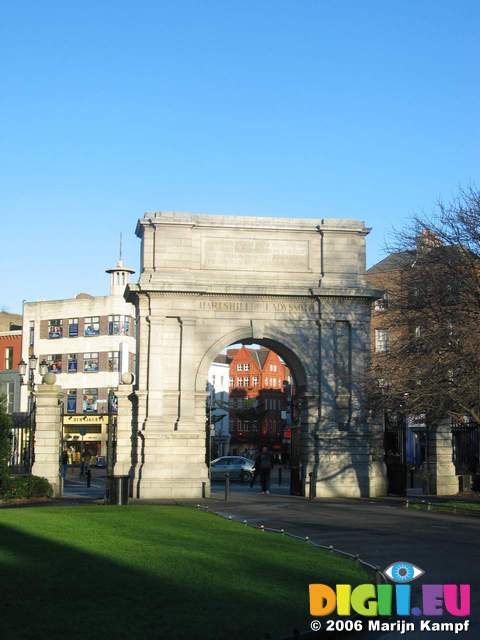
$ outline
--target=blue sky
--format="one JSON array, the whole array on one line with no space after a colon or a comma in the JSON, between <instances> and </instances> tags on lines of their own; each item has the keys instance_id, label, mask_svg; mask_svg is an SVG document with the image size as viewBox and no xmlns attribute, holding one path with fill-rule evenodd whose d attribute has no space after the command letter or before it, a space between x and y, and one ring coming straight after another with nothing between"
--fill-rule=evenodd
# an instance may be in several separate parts
<instances>
[{"instance_id":1,"label":"blue sky","mask_svg":"<svg viewBox=\"0 0 480 640\"><path fill-rule=\"evenodd\" d=\"M304 217L351 217L365 220L373 229L368 241L368 264L381 258L385 235L414 212L431 210L438 198L450 199L460 186L479 182L479 120L480 4L477 0L285 1L114 1L45 2L3 2L0 8L0 168L1 262L0 307L20 311L22 300L62 298L83 291L104 294L108 283L103 272L117 257L119 231L123 231L125 261L137 268L140 242L134 236L135 221L147 210L178 210L210 213Z\"/></svg>"}]
</instances>

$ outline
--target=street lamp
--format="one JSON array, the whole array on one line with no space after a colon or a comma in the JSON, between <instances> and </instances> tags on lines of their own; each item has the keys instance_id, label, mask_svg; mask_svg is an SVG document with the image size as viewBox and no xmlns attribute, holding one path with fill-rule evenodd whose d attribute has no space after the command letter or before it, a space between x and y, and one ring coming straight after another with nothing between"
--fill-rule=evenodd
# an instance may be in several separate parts
<instances>
[{"instance_id":1,"label":"street lamp","mask_svg":"<svg viewBox=\"0 0 480 640\"><path fill-rule=\"evenodd\" d=\"M28 359L28 378L27 375L27 365L23 359L20 362L18 367L21 378L21 384L26 384L29 393L28 400L28 412L30 413L33 407L33 399L34 381L35 371L38 359L35 355L31 354Z\"/></svg>"},{"instance_id":2,"label":"street lamp","mask_svg":"<svg viewBox=\"0 0 480 640\"><path fill-rule=\"evenodd\" d=\"M22 380L26 373L27 365L23 359L22 359L19 364L18 367L19 373L22 378ZM22 382L23 384L23 379Z\"/></svg>"},{"instance_id":3,"label":"street lamp","mask_svg":"<svg viewBox=\"0 0 480 640\"><path fill-rule=\"evenodd\" d=\"M42 360L39 367L39 371L42 378L47 374L48 370L48 365L46 361L44 360Z\"/></svg>"}]
</instances>

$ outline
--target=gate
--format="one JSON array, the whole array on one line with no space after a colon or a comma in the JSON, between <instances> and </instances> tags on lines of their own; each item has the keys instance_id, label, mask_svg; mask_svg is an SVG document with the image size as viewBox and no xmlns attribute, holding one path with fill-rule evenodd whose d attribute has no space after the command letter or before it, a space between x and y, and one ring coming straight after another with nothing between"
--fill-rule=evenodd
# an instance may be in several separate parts
<instances>
[{"instance_id":1,"label":"gate","mask_svg":"<svg viewBox=\"0 0 480 640\"><path fill-rule=\"evenodd\" d=\"M106 461L106 473L107 477L113 476L113 471L116 460L117 430L117 424L118 402L117 397L114 391L110 389L108 396L108 415L107 438Z\"/></svg>"},{"instance_id":2,"label":"gate","mask_svg":"<svg viewBox=\"0 0 480 640\"><path fill-rule=\"evenodd\" d=\"M30 474L34 461L34 446L35 424L35 404L29 412L19 413L12 414L11 419L10 440L11 446L8 467L10 474Z\"/></svg>"},{"instance_id":3,"label":"gate","mask_svg":"<svg viewBox=\"0 0 480 640\"><path fill-rule=\"evenodd\" d=\"M457 475L471 475L480 473L480 433L479 435L480 425L471 421L467 422L463 422L452 420L452 431L453 461Z\"/></svg>"},{"instance_id":4,"label":"gate","mask_svg":"<svg viewBox=\"0 0 480 640\"><path fill-rule=\"evenodd\" d=\"M406 435L406 421L405 417L400 415L394 416L385 415L385 422L384 439L385 463L387 468L388 492L395 495L406 495L407 491L407 458Z\"/></svg>"}]
</instances>

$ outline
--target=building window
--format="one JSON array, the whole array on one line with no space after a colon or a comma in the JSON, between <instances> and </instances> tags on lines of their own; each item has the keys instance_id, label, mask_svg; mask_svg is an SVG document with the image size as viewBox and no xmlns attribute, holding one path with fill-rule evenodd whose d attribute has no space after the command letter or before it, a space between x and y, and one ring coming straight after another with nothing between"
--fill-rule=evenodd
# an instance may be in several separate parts
<instances>
[{"instance_id":1,"label":"building window","mask_svg":"<svg viewBox=\"0 0 480 640\"><path fill-rule=\"evenodd\" d=\"M129 316L117 315L110 315L108 319L109 321L108 329L109 335L128 335L130 327L130 320Z\"/></svg>"},{"instance_id":2,"label":"building window","mask_svg":"<svg viewBox=\"0 0 480 640\"><path fill-rule=\"evenodd\" d=\"M276 372L277 370L277 365L273 364L270 364L269 369L272 372Z\"/></svg>"},{"instance_id":3,"label":"building window","mask_svg":"<svg viewBox=\"0 0 480 640\"><path fill-rule=\"evenodd\" d=\"M117 351L113 352L108 352L108 370L111 371L119 371L119 353L120 352Z\"/></svg>"},{"instance_id":4,"label":"building window","mask_svg":"<svg viewBox=\"0 0 480 640\"><path fill-rule=\"evenodd\" d=\"M242 364L237 364L237 371L242 371L243 367Z\"/></svg>"},{"instance_id":5,"label":"building window","mask_svg":"<svg viewBox=\"0 0 480 640\"><path fill-rule=\"evenodd\" d=\"M252 381L253 386L257 386L258 384L258 376L253 376Z\"/></svg>"},{"instance_id":6,"label":"building window","mask_svg":"<svg viewBox=\"0 0 480 640\"><path fill-rule=\"evenodd\" d=\"M62 358L61 354L56 354L54 355L47 355L46 360L47 366L49 372L58 373L62 373Z\"/></svg>"},{"instance_id":7,"label":"building window","mask_svg":"<svg viewBox=\"0 0 480 640\"><path fill-rule=\"evenodd\" d=\"M389 334L388 330L382 329L375 329L375 351L378 353L384 353L388 352L389 348Z\"/></svg>"},{"instance_id":8,"label":"building window","mask_svg":"<svg viewBox=\"0 0 480 640\"><path fill-rule=\"evenodd\" d=\"M56 319L54 320L48 320L48 335L49 339L55 339L63 337L63 319Z\"/></svg>"},{"instance_id":9,"label":"building window","mask_svg":"<svg viewBox=\"0 0 480 640\"><path fill-rule=\"evenodd\" d=\"M99 356L98 352L93 352L89 353L85 353L84 356L84 369L83 367L84 372L98 372L99 368Z\"/></svg>"},{"instance_id":10,"label":"building window","mask_svg":"<svg viewBox=\"0 0 480 640\"><path fill-rule=\"evenodd\" d=\"M15 386L13 382L6 382L0 384L0 396L3 396L5 399L5 409L8 414L12 414L14 410L14 396Z\"/></svg>"},{"instance_id":11,"label":"building window","mask_svg":"<svg viewBox=\"0 0 480 640\"><path fill-rule=\"evenodd\" d=\"M77 354L69 354L68 357L68 373L76 373L77 371Z\"/></svg>"},{"instance_id":12,"label":"building window","mask_svg":"<svg viewBox=\"0 0 480 640\"><path fill-rule=\"evenodd\" d=\"M388 293L389 292L385 291L382 297L376 300L375 301L374 306L374 310L379 312L384 311L388 308Z\"/></svg>"},{"instance_id":13,"label":"building window","mask_svg":"<svg viewBox=\"0 0 480 640\"><path fill-rule=\"evenodd\" d=\"M237 377L237 386L239 386L239 387L243 386L243 378L239 377L238 379Z\"/></svg>"},{"instance_id":14,"label":"building window","mask_svg":"<svg viewBox=\"0 0 480 640\"><path fill-rule=\"evenodd\" d=\"M84 335L88 337L92 336L96 336L100 335L100 324L98 315L91 317L85 317L85 324Z\"/></svg>"},{"instance_id":15,"label":"building window","mask_svg":"<svg viewBox=\"0 0 480 640\"><path fill-rule=\"evenodd\" d=\"M234 384L234 379L235 378L231 377L230 376L229 381L230 386L233 386Z\"/></svg>"},{"instance_id":16,"label":"building window","mask_svg":"<svg viewBox=\"0 0 480 640\"><path fill-rule=\"evenodd\" d=\"M244 384L244 386L248 387L249 385L249 378L248 376L243 378Z\"/></svg>"},{"instance_id":17,"label":"building window","mask_svg":"<svg viewBox=\"0 0 480 640\"><path fill-rule=\"evenodd\" d=\"M6 347L5 350L5 370L9 370L13 369L13 347Z\"/></svg>"},{"instance_id":18,"label":"building window","mask_svg":"<svg viewBox=\"0 0 480 640\"><path fill-rule=\"evenodd\" d=\"M69 337L78 337L79 333L79 325L78 318L72 318L68 320L69 325L68 328L68 333Z\"/></svg>"},{"instance_id":19,"label":"building window","mask_svg":"<svg viewBox=\"0 0 480 640\"><path fill-rule=\"evenodd\" d=\"M93 389L83 389L83 413L93 413L97 412L98 394L98 389Z\"/></svg>"},{"instance_id":20,"label":"building window","mask_svg":"<svg viewBox=\"0 0 480 640\"><path fill-rule=\"evenodd\" d=\"M34 328L35 324L34 321L30 321L29 324L29 346L32 347L34 346Z\"/></svg>"},{"instance_id":21,"label":"building window","mask_svg":"<svg viewBox=\"0 0 480 640\"><path fill-rule=\"evenodd\" d=\"M245 371L249 371L250 369L250 364L245 363L243 366L243 370Z\"/></svg>"},{"instance_id":22,"label":"building window","mask_svg":"<svg viewBox=\"0 0 480 640\"><path fill-rule=\"evenodd\" d=\"M67 413L76 413L77 389L69 389L67 395Z\"/></svg>"},{"instance_id":23,"label":"building window","mask_svg":"<svg viewBox=\"0 0 480 640\"><path fill-rule=\"evenodd\" d=\"M264 385L267 386L269 385L269 379L270 378L266 377L264 379Z\"/></svg>"}]
</instances>

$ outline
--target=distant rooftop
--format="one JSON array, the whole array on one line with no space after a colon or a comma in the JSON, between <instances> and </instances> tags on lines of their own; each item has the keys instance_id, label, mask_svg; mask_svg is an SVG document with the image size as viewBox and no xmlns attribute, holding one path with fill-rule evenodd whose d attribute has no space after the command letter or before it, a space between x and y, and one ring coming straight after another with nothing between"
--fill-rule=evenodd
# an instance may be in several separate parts
<instances>
[{"instance_id":1,"label":"distant rooftop","mask_svg":"<svg viewBox=\"0 0 480 640\"><path fill-rule=\"evenodd\" d=\"M415 258L415 251L405 251L403 252L397 252L390 254L367 270L367 274L391 272L404 268L413 262Z\"/></svg>"}]
</instances>

